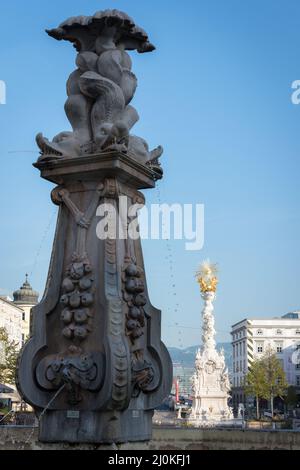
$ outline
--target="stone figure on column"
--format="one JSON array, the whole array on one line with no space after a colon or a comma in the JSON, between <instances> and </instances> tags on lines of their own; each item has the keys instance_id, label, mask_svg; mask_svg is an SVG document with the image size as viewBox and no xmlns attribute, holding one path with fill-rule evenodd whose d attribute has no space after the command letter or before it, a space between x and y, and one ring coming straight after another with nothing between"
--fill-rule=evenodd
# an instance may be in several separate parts
<instances>
[{"instance_id":1,"label":"stone figure on column","mask_svg":"<svg viewBox=\"0 0 300 470\"><path fill-rule=\"evenodd\" d=\"M215 324L213 302L215 298L218 281L217 272L217 266L207 261L203 262L197 275L197 280L200 286L201 294L204 301L204 306L202 312L202 347L197 351L195 363L195 372L192 379L194 396L190 419L190 423L195 426L208 425L212 425L232 418L232 411L228 405L230 386L228 371L225 365L224 351L217 351L215 337Z\"/></svg>"},{"instance_id":2,"label":"stone figure on column","mask_svg":"<svg viewBox=\"0 0 300 470\"><path fill-rule=\"evenodd\" d=\"M132 60L127 50L136 50L141 53L152 52L155 48L149 41L146 32L135 25L132 19L125 14L115 10L107 10L103 12L97 12L93 17L82 17L70 18L55 29L47 30L48 34L58 40L67 40L73 43L78 53L76 59L76 69L70 76L67 83L67 92L68 98L65 105L66 114L73 128L73 132L60 132L51 142L40 133L37 137L37 141L42 153L42 159L48 158L71 157L107 150L115 150L129 152L134 159L143 164L155 167L160 172L159 158L162 154L164 149L160 146L150 152L147 142L143 139L130 134L131 129L139 119L136 109L130 104L134 96L137 86L137 79L132 70Z\"/></svg>"},{"instance_id":3,"label":"stone figure on column","mask_svg":"<svg viewBox=\"0 0 300 470\"><path fill-rule=\"evenodd\" d=\"M25 346L18 364L18 388L22 397L35 409L40 421L40 440L48 442L87 442L103 443L151 440L153 410L168 396L172 385L172 364L167 350L161 340L161 312L150 305L140 237L131 238L129 229L133 216L123 210L124 199L128 207L145 204L144 196L139 190L153 188L163 174L159 159L162 153L161 146L151 152L145 140L130 133L139 117L131 102L138 82L132 71L131 58L127 51L149 52L154 50L145 31L138 27L129 16L116 10L107 10L91 16L82 16L68 19L57 28L46 32L55 39L70 41L77 51L76 69L68 79L65 110L72 127L71 131L60 133L51 141L40 134L36 137L41 154L34 166L41 171L41 177L57 185L52 192L52 200L60 209L45 293L42 301L33 310L32 336ZM113 212L116 231L114 236L98 228L106 224L107 210Z\"/></svg>"}]
</instances>

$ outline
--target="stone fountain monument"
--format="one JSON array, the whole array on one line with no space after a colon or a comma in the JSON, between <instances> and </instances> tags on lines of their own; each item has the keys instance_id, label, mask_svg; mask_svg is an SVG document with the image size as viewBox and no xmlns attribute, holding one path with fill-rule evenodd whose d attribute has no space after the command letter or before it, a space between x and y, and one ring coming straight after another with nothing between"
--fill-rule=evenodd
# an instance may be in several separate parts
<instances>
[{"instance_id":1,"label":"stone fountain monument","mask_svg":"<svg viewBox=\"0 0 300 470\"><path fill-rule=\"evenodd\" d=\"M233 419L232 411L228 404L230 385L228 371L225 365L224 352L218 352L216 349L213 307L213 303L218 282L216 266L205 260L201 266L197 276L204 302L204 307L202 313L202 347L197 351L195 365L195 372L192 378L192 383L194 396L192 410L189 420L190 424L197 426L213 426Z\"/></svg>"},{"instance_id":2,"label":"stone fountain monument","mask_svg":"<svg viewBox=\"0 0 300 470\"><path fill-rule=\"evenodd\" d=\"M140 117L131 103L137 87L137 79L132 70L132 61L127 51L150 52L155 49L144 30L137 26L129 16L117 10L106 10L87 17L83 16L68 19L57 28L46 31L53 39L70 41L77 51L76 68L67 81L67 99L65 110L73 131L61 132L51 141L39 133L37 140L41 155L34 165L41 173L41 177L57 185L52 192L52 202L59 206L57 226L45 292L42 301L33 309L32 334L21 355L18 367L18 388L24 400L33 407L40 421L39 439L44 442L99 443L151 440L153 411L169 393L172 385L172 364L168 353L161 339L161 313L151 305L148 295L140 237L129 237L129 226L135 219L132 213L121 211L123 205L144 204L144 196L138 190L154 188L156 182L163 174L159 159L164 149L160 147L150 151L146 140L131 134L131 129ZM106 228L107 207L113 208L115 215L115 237Z\"/></svg>"}]
</instances>

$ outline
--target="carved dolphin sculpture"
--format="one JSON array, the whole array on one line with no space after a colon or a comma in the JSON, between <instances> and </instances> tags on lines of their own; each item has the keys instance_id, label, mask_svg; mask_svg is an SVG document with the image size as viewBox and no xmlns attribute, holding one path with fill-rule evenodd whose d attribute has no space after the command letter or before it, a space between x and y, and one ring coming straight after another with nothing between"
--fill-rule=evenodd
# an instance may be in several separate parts
<instances>
[{"instance_id":1,"label":"carved dolphin sculpture","mask_svg":"<svg viewBox=\"0 0 300 470\"><path fill-rule=\"evenodd\" d=\"M155 178L162 177L162 170L159 163L159 159L163 151L162 147L158 147L151 152L145 140L130 134L131 129L139 119L138 112L129 104L134 96L137 86L137 79L132 70L132 61L126 50L136 50L141 53L153 51L154 47L149 41L146 32L135 25L132 19L124 13L116 10L106 10L89 17L82 16L71 18L63 23L57 28L47 31L50 36L58 40L66 40L72 42L78 52L76 59L77 68L70 76L67 83L67 91L68 97L65 107L66 114L71 124L73 131L59 133L52 142L40 133L37 137L37 143L41 151L41 159L73 158L87 154L100 154L104 152L115 150L126 153L143 165L147 165L156 174Z\"/></svg>"}]
</instances>

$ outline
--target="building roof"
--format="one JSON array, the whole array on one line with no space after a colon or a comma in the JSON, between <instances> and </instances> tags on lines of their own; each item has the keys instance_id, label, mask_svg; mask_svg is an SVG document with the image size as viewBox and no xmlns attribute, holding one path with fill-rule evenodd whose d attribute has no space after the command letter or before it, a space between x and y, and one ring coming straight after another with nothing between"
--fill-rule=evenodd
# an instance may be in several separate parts
<instances>
[{"instance_id":1,"label":"building roof","mask_svg":"<svg viewBox=\"0 0 300 470\"><path fill-rule=\"evenodd\" d=\"M232 329L245 322L254 322L267 321L271 322L273 321L275 325L278 321L293 320L300 320L300 311L293 311L295 312L290 312L281 316L282 317L258 318L245 318L236 323L232 325Z\"/></svg>"},{"instance_id":2,"label":"building roof","mask_svg":"<svg viewBox=\"0 0 300 470\"><path fill-rule=\"evenodd\" d=\"M14 393L15 391L12 387L2 383L0 383L0 392L1 394L6 393L6 394L9 393Z\"/></svg>"},{"instance_id":3,"label":"building roof","mask_svg":"<svg viewBox=\"0 0 300 470\"><path fill-rule=\"evenodd\" d=\"M33 290L28 280L28 274L26 274L26 279L22 286L21 286L19 290L16 290L13 294L14 302L15 304L26 305L36 305L38 302L39 293Z\"/></svg>"},{"instance_id":4,"label":"building roof","mask_svg":"<svg viewBox=\"0 0 300 470\"><path fill-rule=\"evenodd\" d=\"M9 300L10 299L4 296L0 296L0 301L2 301L19 310L23 312L23 310L20 306L16 305L13 301Z\"/></svg>"},{"instance_id":5,"label":"building roof","mask_svg":"<svg viewBox=\"0 0 300 470\"><path fill-rule=\"evenodd\" d=\"M290 312L282 316L283 319L300 319L300 312L298 311L294 311L296 312Z\"/></svg>"}]
</instances>

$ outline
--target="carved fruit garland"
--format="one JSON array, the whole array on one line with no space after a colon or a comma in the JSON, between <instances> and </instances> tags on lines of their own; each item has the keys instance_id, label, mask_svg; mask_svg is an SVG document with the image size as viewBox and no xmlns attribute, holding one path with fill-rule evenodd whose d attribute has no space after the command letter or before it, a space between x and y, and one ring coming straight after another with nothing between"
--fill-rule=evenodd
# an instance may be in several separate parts
<instances>
[{"instance_id":1,"label":"carved fruit garland","mask_svg":"<svg viewBox=\"0 0 300 470\"><path fill-rule=\"evenodd\" d=\"M86 339L88 335L92 330L92 320L93 316L91 308L93 304L94 300L92 289L94 279L91 276L92 268L88 260L81 260L78 255L74 255L72 262L68 268L65 279L63 281L62 286L63 294L60 300L63 308L61 315L61 319L64 326L62 333L64 337L70 340L76 340L80 342Z\"/></svg>"},{"instance_id":2,"label":"carved fruit garland","mask_svg":"<svg viewBox=\"0 0 300 470\"><path fill-rule=\"evenodd\" d=\"M132 343L133 343L144 334L145 318L144 306L148 303L144 293L145 288L143 280L141 278L143 271L133 263L131 263L126 267L123 275L124 289L124 300L127 302L128 310L126 317L126 333L129 337Z\"/></svg>"},{"instance_id":3,"label":"carved fruit garland","mask_svg":"<svg viewBox=\"0 0 300 470\"><path fill-rule=\"evenodd\" d=\"M129 262L123 270L123 296L127 305L126 320L126 333L130 340L131 346L132 392L133 397L138 396L141 390L145 392L153 381L154 377L154 371L152 365L145 360L144 355L144 347L139 342L140 338L144 335L144 330L146 325L145 318L147 315L143 307L148 303L144 293L145 289L145 285L143 279L143 270L133 262Z\"/></svg>"}]
</instances>

